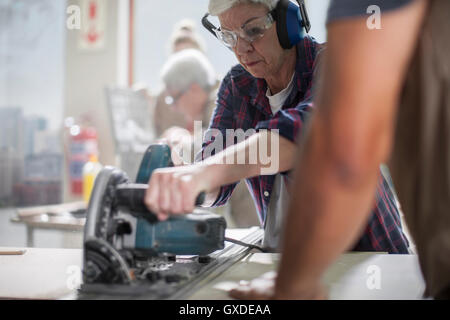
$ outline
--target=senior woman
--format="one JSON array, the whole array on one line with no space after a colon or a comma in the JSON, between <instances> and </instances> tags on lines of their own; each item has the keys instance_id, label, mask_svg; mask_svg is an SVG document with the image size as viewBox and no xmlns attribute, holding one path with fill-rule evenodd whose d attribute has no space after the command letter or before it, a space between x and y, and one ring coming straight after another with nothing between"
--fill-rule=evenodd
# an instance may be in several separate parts
<instances>
[{"instance_id":1,"label":"senior woman","mask_svg":"<svg viewBox=\"0 0 450 320\"><path fill-rule=\"evenodd\" d=\"M265 231L263 246L277 249L281 235L283 214L289 198L288 186L289 172L292 168L297 148L296 139L302 133L309 114L312 110L313 76L321 46L308 36L304 36L292 47L281 45L277 29L277 11L281 0L209 0L209 14L219 17L220 29L215 30L219 39L234 52L240 64L232 68L221 83L215 110L201 150L197 156L199 160L195 165L157 170L150 180L145 201L149 209L156 213L161 221L170 215L192 212L197 195L204 190L207 194L205 206L220 206L228 201L238 181L245 179L255 202L261 224ZM377 201L366 229L352 249L363 251L381 251L393 253L408 253L408 242L402 231L399 213L392 192L381 174L377 193ZM248 139L211 155L211 144L217 145L217 139L230 135L229 129L256 130ZM276 154L277 167L266 163L266 159L258 158L255 162L250 153L259 147ZM230 163L229 159L236 159L243 156L245 163Z\"/></svg>"}]
</instances>

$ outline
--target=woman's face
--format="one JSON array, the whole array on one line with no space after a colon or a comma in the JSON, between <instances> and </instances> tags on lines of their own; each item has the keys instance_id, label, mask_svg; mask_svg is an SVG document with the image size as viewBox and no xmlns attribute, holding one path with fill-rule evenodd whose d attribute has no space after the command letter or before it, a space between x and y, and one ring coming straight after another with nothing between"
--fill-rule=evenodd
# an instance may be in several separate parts
<instances>
[{"instance_id":1,"label":"woman's face","mask_svg":"<svg viewBox=\"0 0 450 320\"><path fill-rule=\"evenodd\" d=\"M285 52L279 43L276 28L276 22L274 22L270 28L265 31L264 36L250 43L239 37L237 41L236 46L232 48L238 60L243 67L256 78L267 78L273 75L277 74L283 63ZM239 4L219 15L219 18L222 30L228 30L238 33L241 27L251 19L263 17L268 14L268 8L262 4Z\"/></svg>"}]
</instances>

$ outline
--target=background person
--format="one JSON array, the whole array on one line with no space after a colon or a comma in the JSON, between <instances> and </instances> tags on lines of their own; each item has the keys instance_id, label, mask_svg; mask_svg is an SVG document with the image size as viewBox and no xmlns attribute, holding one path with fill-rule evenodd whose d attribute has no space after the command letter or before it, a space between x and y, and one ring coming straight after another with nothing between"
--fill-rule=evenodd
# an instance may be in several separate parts
<instances>
[{"instance_id":1,"label":"background person","mask_svg":"<svg viewBox=\"0 0 450 320\"><path fill-rule=\"evenodd\" d=\"M215 104L216 95L219 82L216 77L214 69L204 54L197 50L193 49L185 49L170 56L168 60L163 67L161 73L161 78L165 87L165 101L167 105L174 112L183 116L184 127L172 126L162 133L161 137L167 139L170 145L174 146L183 141L189 144L193 144L194 124L195 121L200 121L203 128L207 128L209 124ZM188 159L188 163L193 163L193 154L192 159ZM156 123L159 120L155 118Z\"/></svg>"},{"instance_id":2,"label":"background person","mask_svg":"<svg viewBox=\"0 0 450 320\"><path fill-rule=\"evenodd\" d=\"M206 54L206 45L204 39L198 33L196 29L196 24L193 20L189 19L183 19L174 25L172 34L169 41L169 55L180 51L186 49L196 49L200 51L204 54Z\"/></svg>"},{"instance_id":3,"label":"background person","mask_svg":"<svg viewBox=\"0 0 450 320\"><path fill-rule=\"evenodd\" d=\"M183 19L175 25L171 36L168 43L169 53L169 58L173 54L186 49L193 49L198 50L204 53L205 47L204 42L200 35L197 34L195 24L196 23L189 19ZM154 110L154 126L156 135L159 137L168 129L175 126L178 127L185 127L185 117L179 112L178 112L166 104L166 91L164 87L157 95Z\"/></svg>"}]
</instances>

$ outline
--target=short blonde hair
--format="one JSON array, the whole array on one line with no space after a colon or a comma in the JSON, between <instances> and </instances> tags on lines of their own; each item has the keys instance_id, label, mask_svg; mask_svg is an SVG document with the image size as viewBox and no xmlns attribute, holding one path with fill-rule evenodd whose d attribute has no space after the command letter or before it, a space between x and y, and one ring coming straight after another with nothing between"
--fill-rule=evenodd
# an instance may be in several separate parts
<instances>
[{"instance_id":1,"label":"short blonde hair","mask_svg":"<svg viewBox=\"0 0 450 320\"><path fill-rule=\"evenodd\" d=\"M170 37L168 50L170 54L174 53L177 45L184 43L189 43L190 45L189 47L197 49L204 53L206 52L206 46L204 41L201 37L197 32L196 28L196 24L193 20L189 19L183 19L178 22L174 25L173 31Z\"/></svg>"},{"instance_id":2,"label":"short blonde hair","mask_svg":"<svg viewBox=\"0 0 450 320\"><path fill-rule=\"evenodd\" d=\"M273 10L276 6L279 1L280 0L210 0L208 10L210 15L215 16L217 16L230 9L236 5L238 4L245 3L249 3L262 4L266 6L269 10Z\"/></svg>"}]
</instances>

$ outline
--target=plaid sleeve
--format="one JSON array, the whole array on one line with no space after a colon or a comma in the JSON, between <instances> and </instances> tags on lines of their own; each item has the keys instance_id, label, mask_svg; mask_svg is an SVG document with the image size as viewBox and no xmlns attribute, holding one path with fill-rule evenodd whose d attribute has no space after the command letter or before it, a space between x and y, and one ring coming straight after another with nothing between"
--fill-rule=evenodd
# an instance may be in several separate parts
<instances>
[{"instance_id":1,"label":"plaid sleeve","mask_svg":"<svg viewBox=\"0 0 450 320\"><path fill-rule=\"evenodd\" d=\"M267 130L272 130L277 129L279 134L283 137L293 142L295 142L300 133L308 119L309 116L312 110L313 103L312 102L312 95L310 94L308 98L302 101L297 105L293 108L283 109L285 110L280 110L270 119L263 121L259 122L256 127L258 131L266 129Z\"/></svg>"},{"instance_id":2,"label":"plaid sleeve","mask_svg":"<svg viewBox=\"0 0 450 320\"><path fill-rule=\"evenodd\" d=\"M225 149L226 145L226 129L233 128L233 112L232 108L233 96L231 93L231 73L229 73L223 80L219 89L216 105L208 130L205 132L203 141L202 148L196 156L196 162L201 161ZM211 207L224 206L231 196L233 191L238 183L229 185L221 186L219 194L216 200Z\"/></svg>"}]
</instances>

